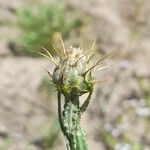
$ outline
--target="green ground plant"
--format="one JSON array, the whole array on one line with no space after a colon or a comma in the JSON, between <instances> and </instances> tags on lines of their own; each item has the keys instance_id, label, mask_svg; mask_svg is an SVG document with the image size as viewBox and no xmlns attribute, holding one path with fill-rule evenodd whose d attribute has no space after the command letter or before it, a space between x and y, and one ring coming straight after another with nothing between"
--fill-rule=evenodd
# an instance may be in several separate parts
<instances>
[{"instance_id":1,"label":"green ground plant","mask_svg":"<svg viewBox=\"0 0 150 150\"><path fill-rule=\"evenodd\" d=\"M64 36L62 37L66 37L74 30L81 26L81 21L77 15L78 14L73 14L73 17L69 16L71 15L68 11L65 2L60 0L52 1L45 3L43 1L37 0L35 1L31 1L29 2L21 8L20 8L16 11L17 17L17 24L20 29L20 35L18 41L19 44L24 53L34 56L37 56L37 51L41 51L41 45L51 51L51 53L54 53L54 49L52 43L56 42L55 41L55 35L59 32Z\"/></svg>"}]
</instances>

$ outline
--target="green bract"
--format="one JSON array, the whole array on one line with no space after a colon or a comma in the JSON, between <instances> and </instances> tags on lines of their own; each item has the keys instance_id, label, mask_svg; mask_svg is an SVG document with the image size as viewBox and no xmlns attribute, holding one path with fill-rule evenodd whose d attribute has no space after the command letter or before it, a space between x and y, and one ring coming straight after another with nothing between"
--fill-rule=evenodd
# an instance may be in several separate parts
<instances>
[{"instance_id":1,"label":"green bract","mask_svg":"<svg viewBox=\"0 0 150 150\"><path fill-rule=\"evenodd\" d=\"M52 76L52 79L58 90L63 93L64 96L80 96L83 94L91 91L93 87L91 71L86 74L84 74L89 67L89 65L86 60L83 54L82 55L82 50L78 48L75 48L71 47L67 52L66 50L66 55L63 56L65 57L61 57L58 65L55 69Z\"/></svg>"}]
</instances>

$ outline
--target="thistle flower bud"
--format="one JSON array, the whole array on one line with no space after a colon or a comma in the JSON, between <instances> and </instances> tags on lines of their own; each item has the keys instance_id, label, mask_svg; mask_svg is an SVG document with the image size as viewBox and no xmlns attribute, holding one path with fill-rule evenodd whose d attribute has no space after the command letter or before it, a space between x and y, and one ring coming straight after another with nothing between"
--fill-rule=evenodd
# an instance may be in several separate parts
<instances>
[{"instance_id":1,"label":"thistle flower bud","mask_svg":"<svg viewBox=\"0 0 150 150\"><path fill-rule=\"evenodd\" d=\"M60 57L59 63L57 63L51 54L44 48L43 49L47 52L48 56L42 53L39 53L43 56L50 58L51 60L55 65L56 66L52 74L48 71L46 70L50 76L57 89L58 99L58 113L60 126L62 131L64 135L67 140L66 145L67 143L67 150L86 150L88 149L86 137L83 129L81 128L80 123L81 115L84 113L88 106L90 101L93 90L93 86L96 82L100 82L95 80L94 81L91 70L100 64L101 60L102 61L109 56L113 54L111 53L109 54L104 57L92 65L90 65L90 61L94 55L92 52L84 53L82 49L70 47L70 49L66 50L63 42L61 38L60 36L60 38L63 49L63 53L60 52L56 50L58 53ZM83 103L84 104L80 104L79 99L79 97L87 92L89 94ZM63 111L60 109L62 109L61 104L61 95L63 94L65 98L64 107ZM107 66L103 67L99 68L101 69L106 68ZM94 44L93 45L91 51L93 50Z\"/></svg>"},{"instance_id":2,"label":"thistle flower bud","mask_svg":"<svg viewBox=\"0 0 150 150\"><path fill-rule=\"evenodd\" d=\"M93 89L93 85L92 81L93 79L91 71L90 71L85 74L85 73L90 67L86 57L82 50L79 48L70 47L70 49L65 51L65 52L62 57L61 57L58 65L54 70L52 77L52 79L58 90L65 96L70 97L75 96L80 96L85 93L89 92Z\"/></svg>"}]
</instances>

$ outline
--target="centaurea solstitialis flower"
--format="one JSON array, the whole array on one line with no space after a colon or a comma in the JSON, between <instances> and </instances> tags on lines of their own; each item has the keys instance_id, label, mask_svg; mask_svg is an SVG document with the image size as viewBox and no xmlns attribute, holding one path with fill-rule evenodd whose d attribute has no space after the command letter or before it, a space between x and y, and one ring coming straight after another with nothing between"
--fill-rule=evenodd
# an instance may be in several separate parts
<instances>
[{"instance_id":1,"label":"centaurea solstitialis flower","mask_svg":"<svg viewBox=\"0 0 150 150\"><path fill-rule=\"evenodd\" d=\"M92 74L92 70L97 66L107 57L113 53L111 53L98 61L94 64L91 65L91 60L95 54L94 55L93 50L95 42L94 43L90 51L91 52L85 52L83 49L79 48L70 47L70 49L66 49L62 40L60 36L60 40L62 44L63 49L62 51L58 51L56 50L60 58L59 62L56 62L53 56L44 48L43 48L47 54L47 55L40 53L42 55L51 59L51 61L55 64L55 68L52 74L48 71L46 70L51 78L51 79L57 90L56 90L58 94L58 109L59 121L61 129L66 139L67 150L88 150L86 136L84 130L81 128L80 123L81 116L85 111L87 108L89 104L93 90L93 87L96 82L100 82L95 80ZM80 104L80 96L88 92L88 95L86 99L83 103L84 104ZM65 99L64 106L63 110L62 111L61 100L61 95L63 95Z\"/></svg>"}]
</instances>

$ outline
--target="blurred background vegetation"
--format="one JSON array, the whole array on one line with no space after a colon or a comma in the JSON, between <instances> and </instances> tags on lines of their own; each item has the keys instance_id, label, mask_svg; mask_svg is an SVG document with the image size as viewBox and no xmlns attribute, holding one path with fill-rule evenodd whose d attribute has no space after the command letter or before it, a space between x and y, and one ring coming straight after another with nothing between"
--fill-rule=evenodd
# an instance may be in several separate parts
<instances>
[{"instance_id":1,"label":"blurred background vegetation","mask_svg":"<svg viewBox=\"0 0 150 150\"><path fill-rule=\"evenodd\" d=\"M106 0L89 0L85 1L73 0L51 0L53 1L45 0L10 0L4 1L0 0L0 82L0 149L5 150L56 150L65 149L64 143L57 119L57 103L55 89L49 79L42 67L47 69L52 73L54 65L46 59L38 55L38 52L43 52L41 45L57 57L56 49L62 50L61 44L58 38L58 34L61 34L67 48L71 45L79 47L82 46L86 50L90 49L94 40L96 39L95 50L96 52L95 61L113 50L117 50L116 54L102 63L101 66L108 65L112 66L105 70L99 71L94 77L99 80L107 80L109 81L96 86L91 103L87 112L83 118L83 125L87 133L88 138L89 150L149 150L150 148L150 87L150 70L149 66L150 62L150 21L149 17L150 9L150 2L142 0L131 1L129 0L116 0L112 1Z\"/></svg>"},{"instance_id":2,"label":"blurred background vegetation","mask_svg":"<svg viewBox=\"0 0 150 150\"><path fill-rule=\"evenodd\" d=\"M52 1L45 3L43 1L37 0L39 1L32 1L21 8L18 9L16 15L17 13L17 24L21 31L18 41L19 42L19 46L23 49L24 52L30 55L37 55L37 51L40 51L41 49L40 45L50 50L53 55L54 51L53 45L56 41L56 36L54 36L58 33L61 33L64 38L68 37L70 33L74 31L75 32L80 26L81 28L82 21L81 23L81 18L75 14L74 17L71 17L66 6L65 1L60 0Z\"/></svg>"}]
</instances>

